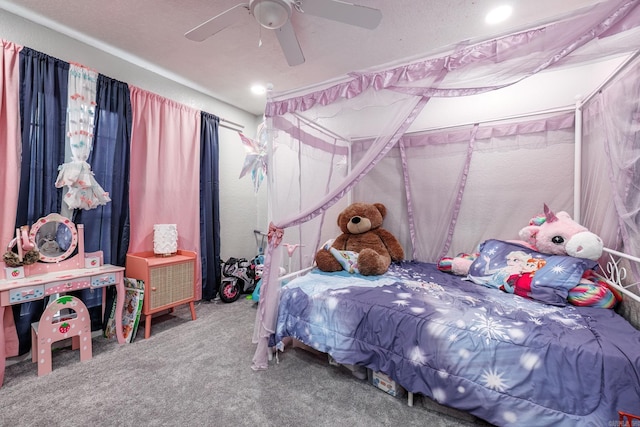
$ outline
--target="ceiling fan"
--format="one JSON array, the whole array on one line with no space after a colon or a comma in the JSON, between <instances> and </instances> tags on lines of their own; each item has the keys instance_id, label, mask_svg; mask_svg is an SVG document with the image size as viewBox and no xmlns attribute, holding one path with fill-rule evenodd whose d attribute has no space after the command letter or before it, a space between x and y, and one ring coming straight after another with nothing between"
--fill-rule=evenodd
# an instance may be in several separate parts
<instances>
[{"instance_id":1,"label":"ceiling fan","mask_svg":"<svg viewBox=\"0 0 640 427\"><path fill-rule=\"evenodd\" d=\"M277 38L289 65L294 66L304 63L305 59L301 49L291 21L293 11L299 12L369 29L375 29L381 20L382 14L380 10L337 0L250 0L249 3L237 5L210 19L185 33L185 37L194 41L203 41L233 24L247 14L252 15L261 26L275 31Z\"/></svg>"}]
</instances>

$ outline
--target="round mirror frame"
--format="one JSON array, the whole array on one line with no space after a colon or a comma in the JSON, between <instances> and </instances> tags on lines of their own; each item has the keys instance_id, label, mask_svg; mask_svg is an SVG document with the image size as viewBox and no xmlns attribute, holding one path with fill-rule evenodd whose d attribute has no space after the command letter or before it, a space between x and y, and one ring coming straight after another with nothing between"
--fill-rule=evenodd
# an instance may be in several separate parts
<instances>
[{"instance_id":1,"label":"round mirror frame","mask_svg":"<svg viewBox=\"0 0 640 427\"><path fill-rule=\"evenodd\" d=\"M33 224L30 230L30 237L40 251L40 261L50 263L63 261L69 257L73 253L77 246L78 238L78 233L75 224L70 219L58 214L49 214L48 216L41 218ZM40 247L40 243L38 240L38 233L43 226L52 223L58 223L55 234L57 234L58 228L62 225L66 227L71 234L71 241L66 251L62 252L62 248L60 254L53 256L46 255Z\"/></svg>"}]
</instances>

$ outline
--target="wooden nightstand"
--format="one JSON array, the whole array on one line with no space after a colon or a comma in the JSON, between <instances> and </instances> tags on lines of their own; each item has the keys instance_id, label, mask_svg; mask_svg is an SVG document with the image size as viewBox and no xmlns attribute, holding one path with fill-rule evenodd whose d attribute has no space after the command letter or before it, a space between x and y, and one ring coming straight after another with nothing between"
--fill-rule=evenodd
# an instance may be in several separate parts
<instances>
[{"instance_id":1,"label":"wooden nightstand","mask_svg":"<svg viewBox=\"0 0 640 427\"><path fill-rule=\"evenodd\" d=\"M177 254L170 256L157 256L151 251L127 254L125 276L144 281L144 299L142 312L145 317L145 339L149 338L151 330L151 320L154 313L173 308L180 305L189 304L192 320L196 320L196 316L194 303L195 299L195 274L197 253L190 251L178 250Z\"/></svg>"}]
</instances>

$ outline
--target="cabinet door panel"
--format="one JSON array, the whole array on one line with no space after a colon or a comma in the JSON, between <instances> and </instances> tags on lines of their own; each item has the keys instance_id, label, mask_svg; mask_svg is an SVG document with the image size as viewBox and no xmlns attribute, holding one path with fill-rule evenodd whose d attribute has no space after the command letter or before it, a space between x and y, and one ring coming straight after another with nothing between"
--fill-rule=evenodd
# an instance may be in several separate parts
<instances>
[{"instance_id":1,"label":"cabinet door panel","mask_svg":"<svg viewBox=\"0 0 640 427\"><path fill-rule=\"evenodd\" d=\"M150 287L148 290L149 299L150 311L154 310L167 305L174 304L177 302L194 298L194 265L193 261L186 262L162 266L157 266L150 269L149 276Z\"/></svg>"}]
</instances>

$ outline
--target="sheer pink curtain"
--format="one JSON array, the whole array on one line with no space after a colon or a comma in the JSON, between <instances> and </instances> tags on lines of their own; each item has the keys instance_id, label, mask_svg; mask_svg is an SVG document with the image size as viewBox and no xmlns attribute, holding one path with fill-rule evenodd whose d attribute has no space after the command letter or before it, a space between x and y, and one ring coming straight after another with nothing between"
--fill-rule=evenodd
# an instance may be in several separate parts
<instances>
[{"instance_id":1,"label":"sheer pink curtain","mask_svg":"<svg viewBox=\"0 0 640 427\"><path fill-rule=\"evenodd\" d=\"M7 159L4 163L4 167L0 169L0 204L3 208L0 212L0 244L8 244L15 232L15 226L18 192L20 153L19 104L19 52L22 47L0 39L3 48L0 65L0 158ZM18 355L18 342L11 309L5 310L5 307L0 307L0 319L4 319L0 331L0 385L3 385L5 357ZM4 268L4 263L0 262L1 267Z\"/></svg>"},{"instance_id":2,"label":"sheer pink curtain","mask_svg":"<svg viewBox=\"0 0 640 427\"><path fill-rule=\"evenodd\" d=\"M177 224L179 248L200 253L199 178L200 150L199 146L200 112L136 87L131 87L131 104L133 112L131 143L130 195L131 235L129 252L153 251L153 225L161 223ZM198 256L196 286L196 298L201 299L201 270Z\"/></svg>"},{"instance_id":3,"label":"sheer pink curtain","mask_svg":"<svg viewBox=\"0 0 640 427\"><path fill-rule=\"evenodd\" d=\"M582 205L584 213L584 225L598 230L606 246L626 252L635 256L640 256L640 165L640 145L637 138L640 132L640 59L635 58L619 75L587 103L584 110L583 141ZM631 266L635 276L634 281L640 280L640 273Z\"/></svg>"}]
</instances>

